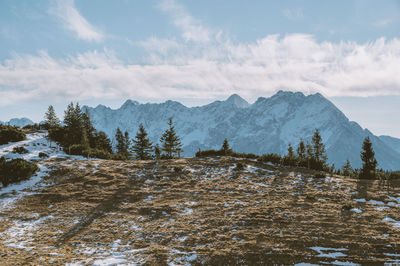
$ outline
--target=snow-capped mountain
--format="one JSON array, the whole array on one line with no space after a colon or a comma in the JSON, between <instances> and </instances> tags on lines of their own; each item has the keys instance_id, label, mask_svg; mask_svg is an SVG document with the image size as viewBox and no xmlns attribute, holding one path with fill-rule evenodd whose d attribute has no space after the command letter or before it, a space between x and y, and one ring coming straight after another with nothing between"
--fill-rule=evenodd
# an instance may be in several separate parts
<instances>
[{"instance_id":1,"label":"snow-capped mountain","mask_svg":"<svg viewBox=\"0 0 400 266\"><path fill-rule=\"evenodd\" d=\"M387 142L374 135L366 129L362 129L356 122L352 122L333 104L319 93L307 96L301 93L279 91L278 93L269 98L259 98L251 105L235 93L225 101L216 101L207 105L189 108L177 102L170 100L160 104L141 104L135 101L128 100L118 109L114 110L99 104L96 108L87 107L96 128L105 132L113 139L117 127L124 131L128 131L132 138L136 134L139 124L143 123L153 143L158 143L160 137L167 127L167 121L169 117L173 117L176 130L182 141L185 156L193 156L198 149L219 149L224 139L228 139L234 151L259 154L268 153L275 153L282 154L286 153L289 142L296 147L301 138L306 141L310 140L315 129L319 129L326 147L330 163L335 163L336 167L342 166L348 157L354 167L361 167L360 153L362 142L366 136L370 136L380 168L389 169L400 169L400 151L392 148Z\"/></svg>"},{"instance_id":2,"label":"snow-capped mountain","mask_svg":"<svg viewBox=\"0 0 400 266\"><path fill-rule=\"evenodd\" d=\"M9 122L4 122L0 121L0 124L3 124L8 125L21 127L21 128L25 126L34 124L34 122L33 121L29 119L24 117L25 118L14 118L8 121Z\"/></svg>"}]
</instances>

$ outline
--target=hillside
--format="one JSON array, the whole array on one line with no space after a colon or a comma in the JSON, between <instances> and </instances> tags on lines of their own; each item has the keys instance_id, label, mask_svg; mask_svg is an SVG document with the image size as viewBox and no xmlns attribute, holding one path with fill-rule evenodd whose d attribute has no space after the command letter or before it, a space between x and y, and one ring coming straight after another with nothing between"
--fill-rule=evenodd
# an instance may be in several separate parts
<instances>
[{"instance_id":1,"label":"hillside","mask_svg":"<svg viewBox=\"0 0 400 266\"><path fill-rule=\"evenodd\" d=\"M233 95L225 101L217 101L204 106L189 108L177 102L169 101L159 104L141 104L135 101L128 100L118 109L114 110L99 104L96 108L85 107L89 112L96 128L105 132L113 138L117 127L129 132L132 137L136 134L139 124L143 123L153 143L157 143L162 133L166 129L168 117L173 117L177 133L181 136L185 156L193 156L198 149L213 149L218 148L226 137L235 151L255 154L272 153L285 154L289 143L296 146L301 138L309 142L315 129L319 129L326 145L329 162L341 167L348 157L354 167L361 167L360 150L365 136L370 136L380 168L395 170L400 169L400 151L395 149L384 140L374 135L366 129L362 129L358 124L349 120L335 105L318 93L306 96L301 93L285 92L281 91L269 98L260 97L253 105L248 103L238 95Z\"/></svg>"},{"instance_id":2,"label":"hillside","mask_svg":"<svg viewBox=\"0 0 400 266\"><path fill-rule=\"evenodd\" d=\"M292 264L303 263L348 265L399 262L400 250L397 239L400 232L400 183L381 184L377 181L361 181L338 177L314 178L313 173L302 169L281 168L249 160L240 160L246 166L242 171L234 170L238 160L228 157L219 158L167 160L163 161L71 161L66 159L54 158L42 162L51 172L40 181L44 186L27 194L14 204L0 205L0 261L1 265L18 264L128 264L222 264Z\"/></svg>"}]
</instances>

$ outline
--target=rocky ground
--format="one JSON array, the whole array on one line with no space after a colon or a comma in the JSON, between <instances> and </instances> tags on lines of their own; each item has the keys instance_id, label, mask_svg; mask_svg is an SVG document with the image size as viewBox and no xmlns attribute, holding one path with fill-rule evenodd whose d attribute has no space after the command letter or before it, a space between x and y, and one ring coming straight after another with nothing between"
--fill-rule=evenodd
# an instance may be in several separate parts
<instances>
[{"instance_id":1,"label":"rocky ground","mask_svg":"<svg viewBox=\"0 0 400 266\"><path fill-rule=\"evenodd\" d=\"M313 173L303 169L282 168L254 161L222 157L218 158L166 160L160 161L75 161L59 158L49 159L40 163L50 172L42 176L41 186L24 190L24 195L10 204L0 205L0 265L33 264L37 265L56 264L146 264L151 265L176 264L224 264L228 265L243 264L326 264L349 265L371 263L400 263L400 183L382 183L378 181L362 181L339 177L314 178ZM244 170L238 170L234 167L239 160L245 164ZM13 195L8 193L2 200Z\"/></svg>"}]
</instances>

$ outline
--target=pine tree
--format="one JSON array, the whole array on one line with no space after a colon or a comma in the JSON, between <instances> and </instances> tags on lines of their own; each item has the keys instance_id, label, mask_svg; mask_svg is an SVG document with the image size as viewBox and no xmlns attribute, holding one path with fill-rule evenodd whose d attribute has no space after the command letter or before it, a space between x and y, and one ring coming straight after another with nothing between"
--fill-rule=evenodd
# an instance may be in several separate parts
<instances>
[{"instance_id":1,"label":"pine tree","mask_svg":"<svg viewBox=\"0 0 400 266\"><path fill-rule=\"evenodd\" d=\"M126 130L124 133L123 144L124 142L124 151L126 151L125 153L128 158L129 156L129 151L131 144L130 146L130 141L129 134Z\"/></svg>"},{"instance_id":2,"label":"pine tree","mask_svg":"<svg viewBox=\"0 0 400 266\"><path fill-rule=\"evenodd\" d=\"M181 144L180 139L176 134L173 124L172 118L169 118L168 126L170 127L164 132L164 133L160 139L160 141L162 144L162 150L167 153L166 154L168 158L173 158L173 155L177 153L179 151L181 151Z\"/></svg>"},{"instance_id":3,"label":"pine tree","mask_svg":"<svg viewBox=\"0 0 400 266\"><path fill-rule=\"evenodd\" d=\"M324 169L326 165L327 157L325 147L325 145L323 144L321 135L319 133L318 128L314 133L313 137L312 138L312 142L313 156L311 160L310 159L311 168L318 170L322 170Z\"/></svg>"},{"instance_id":4,"label":"pine tree","mask_svg":"<svg viewBox=\"0 0 400 266\"><path fill-rule=\"evenodd\" d=\"M75 108L72 102L68 105L68 106L64 116L64 124L66 125L67 141L67 146L70 146L74 144L81 144L82 140L82 135L83 125L81 109L78 102L77 104L76 102Z\"/></svg>"},{"instance_id":5,"label":"pine tree","mask_svg":"<svg viewBox=\"0 0 400 266\"><path fill-rule=\"evenodd\" d=\"M57 127L60 123L60 121L56 115L54 108L51 104L48 108L48 110L45 114L45 122L47 125L49 129L51 129Z\"/></svg>"},{"instance_id":6,"label":"pine tree","mask_svg":"<svg viewBox=\"0 0 400 266\"><path fill-rule=\"evenodd\" d=\"M101 150L103 150L107 152L112 153L112 146L110 140L107 136L105 132L102 131L98 132L96 131L94 134L95 143L95 147L94 148Z\"/></svg>"},{"instance_id":7,"label":"pine tree","mask_svg":"<svg viewBox=\"0 0 400 266\"><path fill-rule=\"evenodd\" d=\"M68 127L72 125L73 123L74 110L74 106L72 102L69 104L68 104L67 108L64 112L64 123L66 127Z\"/></svg>"},{"instance_id":8,"label":"pine tree","mask_svg":"<svg viewBox=\"0 0 400 266\"><path fill-rule=\"evenodd\" d=\"M314 133L314 134L312 138L313 149L314 157L317 162L323 162L325 163L327 159L325 148L325 146L322 142L322 138L320 134L318 128Z\"/></svg>"},{"instance_id":9,"label":"pine tree","mask_svg":"<svg viewBox=\"0 0 400 266\"><path fill-rule=\"evenodd\" d=\"M130 143L129 135L127 131L123 134L119 127L117 129L115 137L115 138L117 142L116 147L117 149L117 153L126 157L129 157L129 150L130 146L129 141Z\"/></svg>"},{"instance_id":10,"label":"pine tree","mask_svg":"<svg viewBox=\"0 0 400 266\"><path fill-rule=\"evenodd\" d=\"M307 167L309 170L311 165L310 165L312 160L314 159L313 148L311 144L309 143L307 143L306 146L306 155L307 163Z\"/></svg>"},{"instance_id":11,"label":"pine tree","mask_svg":"<svg viewBox=\"0 0 400 266\"><path fill-rule=\"evenodd\" d=\"M306 159L306 147L303 140L300 140L300 141L297 148L297 157L302 161Z\"/></svg>"},{"instance_id":12,"label":"pine tree","mask_svg":"<svg viewBox=\"0 0 400 266\"><path fill-rule=\"evenodd\" d=\"M132 140L133 144L131 148L132 152L135 154L135 158L141 160L146 160L151 159L152 145L152 144L147 136L149 136L148 135L145 129L141 123L139 126L139 130L136 135L134 140Z\"/></svg>"},{"instance_id":13,"label":"pine tree","mask_svg":"<svg viewBox=\"0 0 400 266\"><path fill-rule=\"evenodd\" d=\"M224 155L228 155L233 151L230 148L229 144L227 139L225 138L222 145L221 149L224 153Z\"/></svg>"},{"instance_id":14,"label":"pine tree","mask_svg":"<svg viewBox=\"0 0 400 266\"><path fill-rule=\"evenodd\" d=\"M159 160L161 156L161 152L160 148L158 144L157 143L154 147L154 151L155 159L158 160Z\"/></svg>"},{"instance_id":15,"label":"pine tree","mask_svg":"<svg viewBox=\"0 0 400 266\"><path fill-rule=\"evenodd\" d=\"M117 128L116 132L115 137L117 143L116 145L117 153L120 154L124 154L125 150L124 149L124 137L120 128Z\"/></svg>"},{"instance_id":16,"label":"pine tree","mask_svg":"<svg viewBox=\"0 0 400 266\"><path fill-rule=\"evenodd\" d=\"M96 129L94 128L90 118L90 114L88 110L86 109L84 110L86 111L81 114L82 120L82 124L89 142L90 146L90 147L94 148L96 146L95 141Z\"/></svg>"},{"instance_id":17,"label":"pine tree","mask_svg":"<svg viewBox=\"0 0 400 266\"><path fill-rule=\"evenodd\" d=\"M294 151L292 146L289 142L288 149L288 153L284 156L283 161L284 165L288 165L293 166L295 165L296 158L295 157Z\"/></svg>"},{"instance_id":18,"label":"pine tree","mask_svg":"<svg viewBox=\"0 0 400 266\"><path fill-rule=\"evenodd\" d=\"M372 147L372 144L369 137L366 137L363 143L362 147L362 151L360 155L361 157L362 163L363 161L362 168L360 174L360 178L365 179L373 179L376 177L376 173L377 161L375 158L375 154Z\"/></svg>"},{"instance_id":19,"label":"pine tree","mask_svg":"<svg viewBox=\"0 0 400 266\"><path fill-rule=\"evenodd\" d=\"M342 167L342 172L344 176L350 176L352 174L353 170L350 162L349 159L347 159L345 164Z\"/></svg>"}]
</instances>

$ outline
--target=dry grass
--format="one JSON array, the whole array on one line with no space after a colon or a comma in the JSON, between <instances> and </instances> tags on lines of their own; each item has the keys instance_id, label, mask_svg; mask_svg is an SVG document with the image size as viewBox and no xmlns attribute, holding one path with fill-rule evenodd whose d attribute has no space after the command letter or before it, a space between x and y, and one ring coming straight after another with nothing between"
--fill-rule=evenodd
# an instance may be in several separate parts
<instances>
[{"instance_id":1,"label":"dry grass","mask_svg":"<svg viewBox=\"0 0 400 266\"><path fill-rule=\"evenodd\" d=\"M381 221L386 217L400 221L399 204L389 196L400 197L399 183L382 184L377 181L363 181L339 178L313 179L312 173L303 169L279 168L249 160L244 160L223 157L216 159L184 159L155 162L135 161L93 161L71 162L56 161L50 162L55 168L45 181L54 184L22 199L12 208L2 211L0 222L0 264L61 264L79 262L91 265L95 260L113 257L117 260L149 264L219 264L232 265L277 263L281 264L334 262L375 263L387 262L397 257L392 254L400 254L399 239L400 228L394 227L393 223ZM310 247L339 248L342 257L330 258L328 253L339 252L334 250L320 253ZM234 169L239 160L247 166L241 172ZM384 205L353 200L360 199L382 201ZM183 167L182 171L175 171L173 167ZM354 212L352 208L361 209L361 213Z\"/></svg>"}]
</instances>

